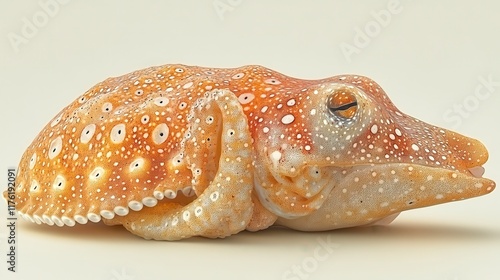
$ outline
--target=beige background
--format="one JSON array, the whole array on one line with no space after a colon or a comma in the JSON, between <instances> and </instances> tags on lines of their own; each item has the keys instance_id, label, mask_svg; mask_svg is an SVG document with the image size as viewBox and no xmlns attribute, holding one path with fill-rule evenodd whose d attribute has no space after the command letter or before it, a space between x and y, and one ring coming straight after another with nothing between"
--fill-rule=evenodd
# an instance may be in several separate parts
<instances>
[{"instance_id":1,"label":"beige background","mask_svg":"<svg viewBox=\"0 0 500 280\"><path fill-rule=\"evenodd\" d=\"M199 1L71 1L42 0L38 1L0 1L0 84L1 88L0 115L0 183L5 186L7 167L16 166L22 153L43 126L63 107L100 80L153 65L176 63L220 67L233 67L249 64L260 64L292 76L307 78L321 78L343 73L356 73L370 76L380 83L392 99L403 111L431 123L453 129L482 140L489 149L491 158L486 167L486 176L500 182L500 137L498 131L500 96L500 38L499 1L487 1L324 1L207 0ZM134 236L123 229L92 225L61 229L35 225L22 221L18 223L18 273L9 273L5 262L7 241L5 201L0 202L0 279L180 279L380 279L434 279L438 280L499 279L500 239L500 190L487 196L403 213L390 227L355 229L309 234L279 229L255 233L243 233L224 240L192 239L181 242L148 242ZM488 87L483 86L483 79L495 81ZM482 87L482 95L474 95L477 87Z\"/></svg>"}]
</instances>

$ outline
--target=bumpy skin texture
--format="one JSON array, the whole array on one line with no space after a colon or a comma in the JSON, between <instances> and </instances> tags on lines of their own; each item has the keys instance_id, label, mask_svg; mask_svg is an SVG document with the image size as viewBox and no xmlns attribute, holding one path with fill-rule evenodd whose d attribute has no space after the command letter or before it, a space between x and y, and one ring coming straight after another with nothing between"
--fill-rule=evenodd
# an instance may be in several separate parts
<instances>
[{"instance_id":1,"label":"bumpy skin texture","mask_svg":"<svg viewBox=\"0 0 500 280\"><path fill-rule=\"evenodd\" d=\"M110 225L121 224L133 233L148 239L173 240L194 236L223 237L245 230L257 231L277 224L304 231L327 230L391 221L401 211L488 194L495 188L495 182L481 177L489 153L479 141L422 122L399 111L375 82L366 77L345 75L319 80L304 80L292 78L260 66L248 66L232 69L220 69L172 65L144 69L99 83L65 108L44 128L23 155L19 166L16 191L16 207L20 215L33 222L61 226L103 221Z\"/></svg>"}]
</instances>

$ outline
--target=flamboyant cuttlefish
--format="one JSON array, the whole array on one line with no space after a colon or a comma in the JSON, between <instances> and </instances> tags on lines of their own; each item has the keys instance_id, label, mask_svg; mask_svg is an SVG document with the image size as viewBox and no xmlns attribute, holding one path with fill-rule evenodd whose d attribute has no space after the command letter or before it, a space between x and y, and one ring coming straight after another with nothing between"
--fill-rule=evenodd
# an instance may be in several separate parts
<instances>
[{"instance_id":1,"label":"flamboyant cuttlefish","mask_svg":"<svg viewBox=\"0 0 500 280\"><path fill-rule=\"evenodd\" d=\"M174 240L193 236L224 237L244 230L257 231L275 224L305 231L316 231L389 222L401 211L488 194L495 188L495 182L481 177L488 157L487 149L478 141L420 121L399 111L375 82L363 76L342 75L320 80L305 80L292 78L260 66L248 66L231 69L204 68L181 65L168 65L149 68L106 80L96 85L64 109L44 128L24 154L19 166L14 198L19 215L32 222L61 226L103 221L107 225L121 224L131 232L147 239Z\"/></svg>"}]
</instances>

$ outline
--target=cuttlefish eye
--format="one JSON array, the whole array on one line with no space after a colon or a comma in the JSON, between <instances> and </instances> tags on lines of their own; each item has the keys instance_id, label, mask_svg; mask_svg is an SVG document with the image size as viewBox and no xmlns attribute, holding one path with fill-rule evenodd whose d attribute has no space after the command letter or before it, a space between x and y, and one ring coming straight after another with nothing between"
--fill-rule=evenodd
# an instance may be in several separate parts
<instances>
[{"instance_id":1,"label":"cuttlefish eye","mask_svg":"<svg viewBox=\"0 0 500 280\"><path fill-rule=\"evenodd\" d=\"M339 88L334 91L328 98L327 102L327 106L330 112L335 116L344 119L351 119L355 116L358 109L358 105L356 97L352 90L348 88Z\"/></svg>"}]
</instances>

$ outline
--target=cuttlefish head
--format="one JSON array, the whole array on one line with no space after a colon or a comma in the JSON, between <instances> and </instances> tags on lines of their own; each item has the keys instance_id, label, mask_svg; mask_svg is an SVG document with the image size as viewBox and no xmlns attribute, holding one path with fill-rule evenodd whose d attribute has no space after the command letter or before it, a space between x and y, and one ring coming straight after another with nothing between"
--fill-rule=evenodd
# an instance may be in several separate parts
<instances>
[{"instance_id":1,"label":"cuttlefish head","mask_svg":"<svg viewBox=\"0 0 500 280\"><path fill-rule=\"evenodd\" d=\"M257 185L257 190L264 205L273 212L282 218L279 223L291 227L304 230L317 230L368 224L408 209L423 207L487 194L495 188L495 182L482 177L485 169L481 166L488 160L488 153L484 145L476 140L445 129L428 124L399 111L379 86L368 78L357 76L343 76L324 80L304 91L300 111L303 115L300 139L301 143L294 148L280 148L273 152L272 143L267 151L272 166L268 176ZM293 135L287 138L298 138Z\"/></svg>"}]
</instances>

